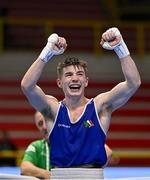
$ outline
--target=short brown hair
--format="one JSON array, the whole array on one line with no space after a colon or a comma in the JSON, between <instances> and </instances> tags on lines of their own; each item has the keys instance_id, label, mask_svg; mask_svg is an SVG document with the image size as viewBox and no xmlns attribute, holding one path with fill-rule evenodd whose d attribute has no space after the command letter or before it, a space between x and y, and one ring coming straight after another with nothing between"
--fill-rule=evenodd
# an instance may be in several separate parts
<instances>
[{"instance_id":1,"label":"short brown hair","mask_svg":"<svg viewBox=\"0 0 150 180\"><path fill-rule=\"evenodd\" d=\"M83 67L84 70L86 75L87 75L87 70L88 72L87 67L87 62L79 59L75 57L67 57L64 61L59 63L57 67L57 75L59 79L62 75L63 69L64 68L68 66L72 66L71 65L79 67L79 66Z\"/></svg>"}]
</instances>

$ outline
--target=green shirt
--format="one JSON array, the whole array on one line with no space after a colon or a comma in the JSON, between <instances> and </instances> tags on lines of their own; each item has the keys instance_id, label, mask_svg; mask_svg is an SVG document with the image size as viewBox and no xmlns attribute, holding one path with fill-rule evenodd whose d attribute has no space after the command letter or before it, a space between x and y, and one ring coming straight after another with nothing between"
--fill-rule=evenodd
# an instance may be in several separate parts
<instances>
[{"instance_id":1,"label":"green shirt","mask_svg":"<svg viewBox=\"0 0 150 180\"><path fill-rule=\"evenodd\" d=\"M46 140L44 139L40 140L38 140L31 143L27 148L24 155L23 160L23 161L27 161L31 162L36 166L40 168L49 170L51 169L50 160L50 154L49 152L50 148Z\"/></svg>"}]
</instances>

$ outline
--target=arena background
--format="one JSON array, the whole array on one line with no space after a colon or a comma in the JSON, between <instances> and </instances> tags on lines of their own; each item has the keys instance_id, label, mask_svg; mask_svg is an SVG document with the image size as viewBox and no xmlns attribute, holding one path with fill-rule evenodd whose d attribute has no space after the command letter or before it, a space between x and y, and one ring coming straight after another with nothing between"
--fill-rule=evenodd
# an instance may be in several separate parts
<instances>
[{"instance_id":1,"label":"arena background","mask_svg":"<svg viewBox=\"0 0 150 180\"><path fill-rule=\"evenodd\" d=\"M86 92L87 97L92 97L99 93L110 89L121 80L123 79L119 61L113 52L102 49L99 45L101 34L107 29L111 27L118 27L121 32L141 75L142 80L142 84L140 88L127 104L113 114L112 123L108 134L107 143L112 148L114 157L119 158L118 163L113 167L106 168L106 177L109 177L111 169L115 174L111 177L118 178L118 170L112 168L128 167L127 172L131 168L132 177L149 176L150 156L150 69L150 14L149 10L150 6L150 2L147 0L140 1L140 0L83 0L52 0L38 1L33 0L20 2L19 0L1 0L0 3L0 131L0 138L2 138L2 130L8 131L11 141L18 147L18 152L5 151L0 153L0 158L16 158L16 169L10 170L11 168L4 169L4 167L0 168L0 173L14 173L18 174L20 164L24 150L31 141L41 137L33 122L33 116L34 110L29 104L21 91L20 86L21 79L28 68L37 57L44 46L48 37L51 33L55 32L62 36L66 37L68 44L68 48L64 55L57 57L47 65L43 74L39 82L40 86L48 93L54 95L60 100L63 96L62 92L57 88L55 80L56 76L56 64L67 56L76 56L84 59L88 61L90 82ZM138 176L137 172L142 172ZM128 173L123 173L125 174L130 177Z\"/></svg>"}]
</instances>

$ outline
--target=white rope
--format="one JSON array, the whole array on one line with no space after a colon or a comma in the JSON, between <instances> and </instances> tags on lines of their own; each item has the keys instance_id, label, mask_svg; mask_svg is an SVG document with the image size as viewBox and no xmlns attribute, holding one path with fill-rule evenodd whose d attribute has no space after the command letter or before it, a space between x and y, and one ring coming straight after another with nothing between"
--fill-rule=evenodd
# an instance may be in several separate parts
<instances>
[{"instance_id":1,"label":"white rope","mask_svg":"<svg viewBox=\"0 0 150 180\"><path fill-rule=\"evenodd\" d=\"M81 179L92 180L92 179L103 180L104 178L103 173L103 169L95 168L54 168L56 169L51 169L51 179L54 180L61 179L61 180L65 179L69 180L73 180L77 179L77 180Z\"/></svg>"}]
</instances>

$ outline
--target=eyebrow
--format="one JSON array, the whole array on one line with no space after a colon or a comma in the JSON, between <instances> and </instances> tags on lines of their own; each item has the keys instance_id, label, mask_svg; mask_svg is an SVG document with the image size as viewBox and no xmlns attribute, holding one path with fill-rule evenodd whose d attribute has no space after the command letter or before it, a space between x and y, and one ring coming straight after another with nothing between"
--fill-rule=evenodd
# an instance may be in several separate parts
<instances>
[{"instance_id":1,"label":"eyebrow","mask_svg":"<svg viewBox=\"0 0 150 180\"><path fill-rule=\"evenodd\" d=\"M77 73L86 73L82 70L78 70L80 71L77 71Z\"/></svg>"},{"instance_id":2,"label":"eyebrow","mask_svg":"<svg viewBox=\"0 0 150 180\"><path fill-rule=\"evenodd\" d=\"M83 70L79 70L75 73L85 73ZM63 73L66 75L66 74L70 74L74 73L70 71L68 72Z\"/></svg>"},{"instance_id":3,"label":"eyebrow","mask_svg":"<svg viewBox=\"0 0 150 180\"><path fill-rule=\"evenodd\" d=\"M72 74L72 72L70 70L69 72L65 72L64 74Z\"/></svg>"}]
</instances>

